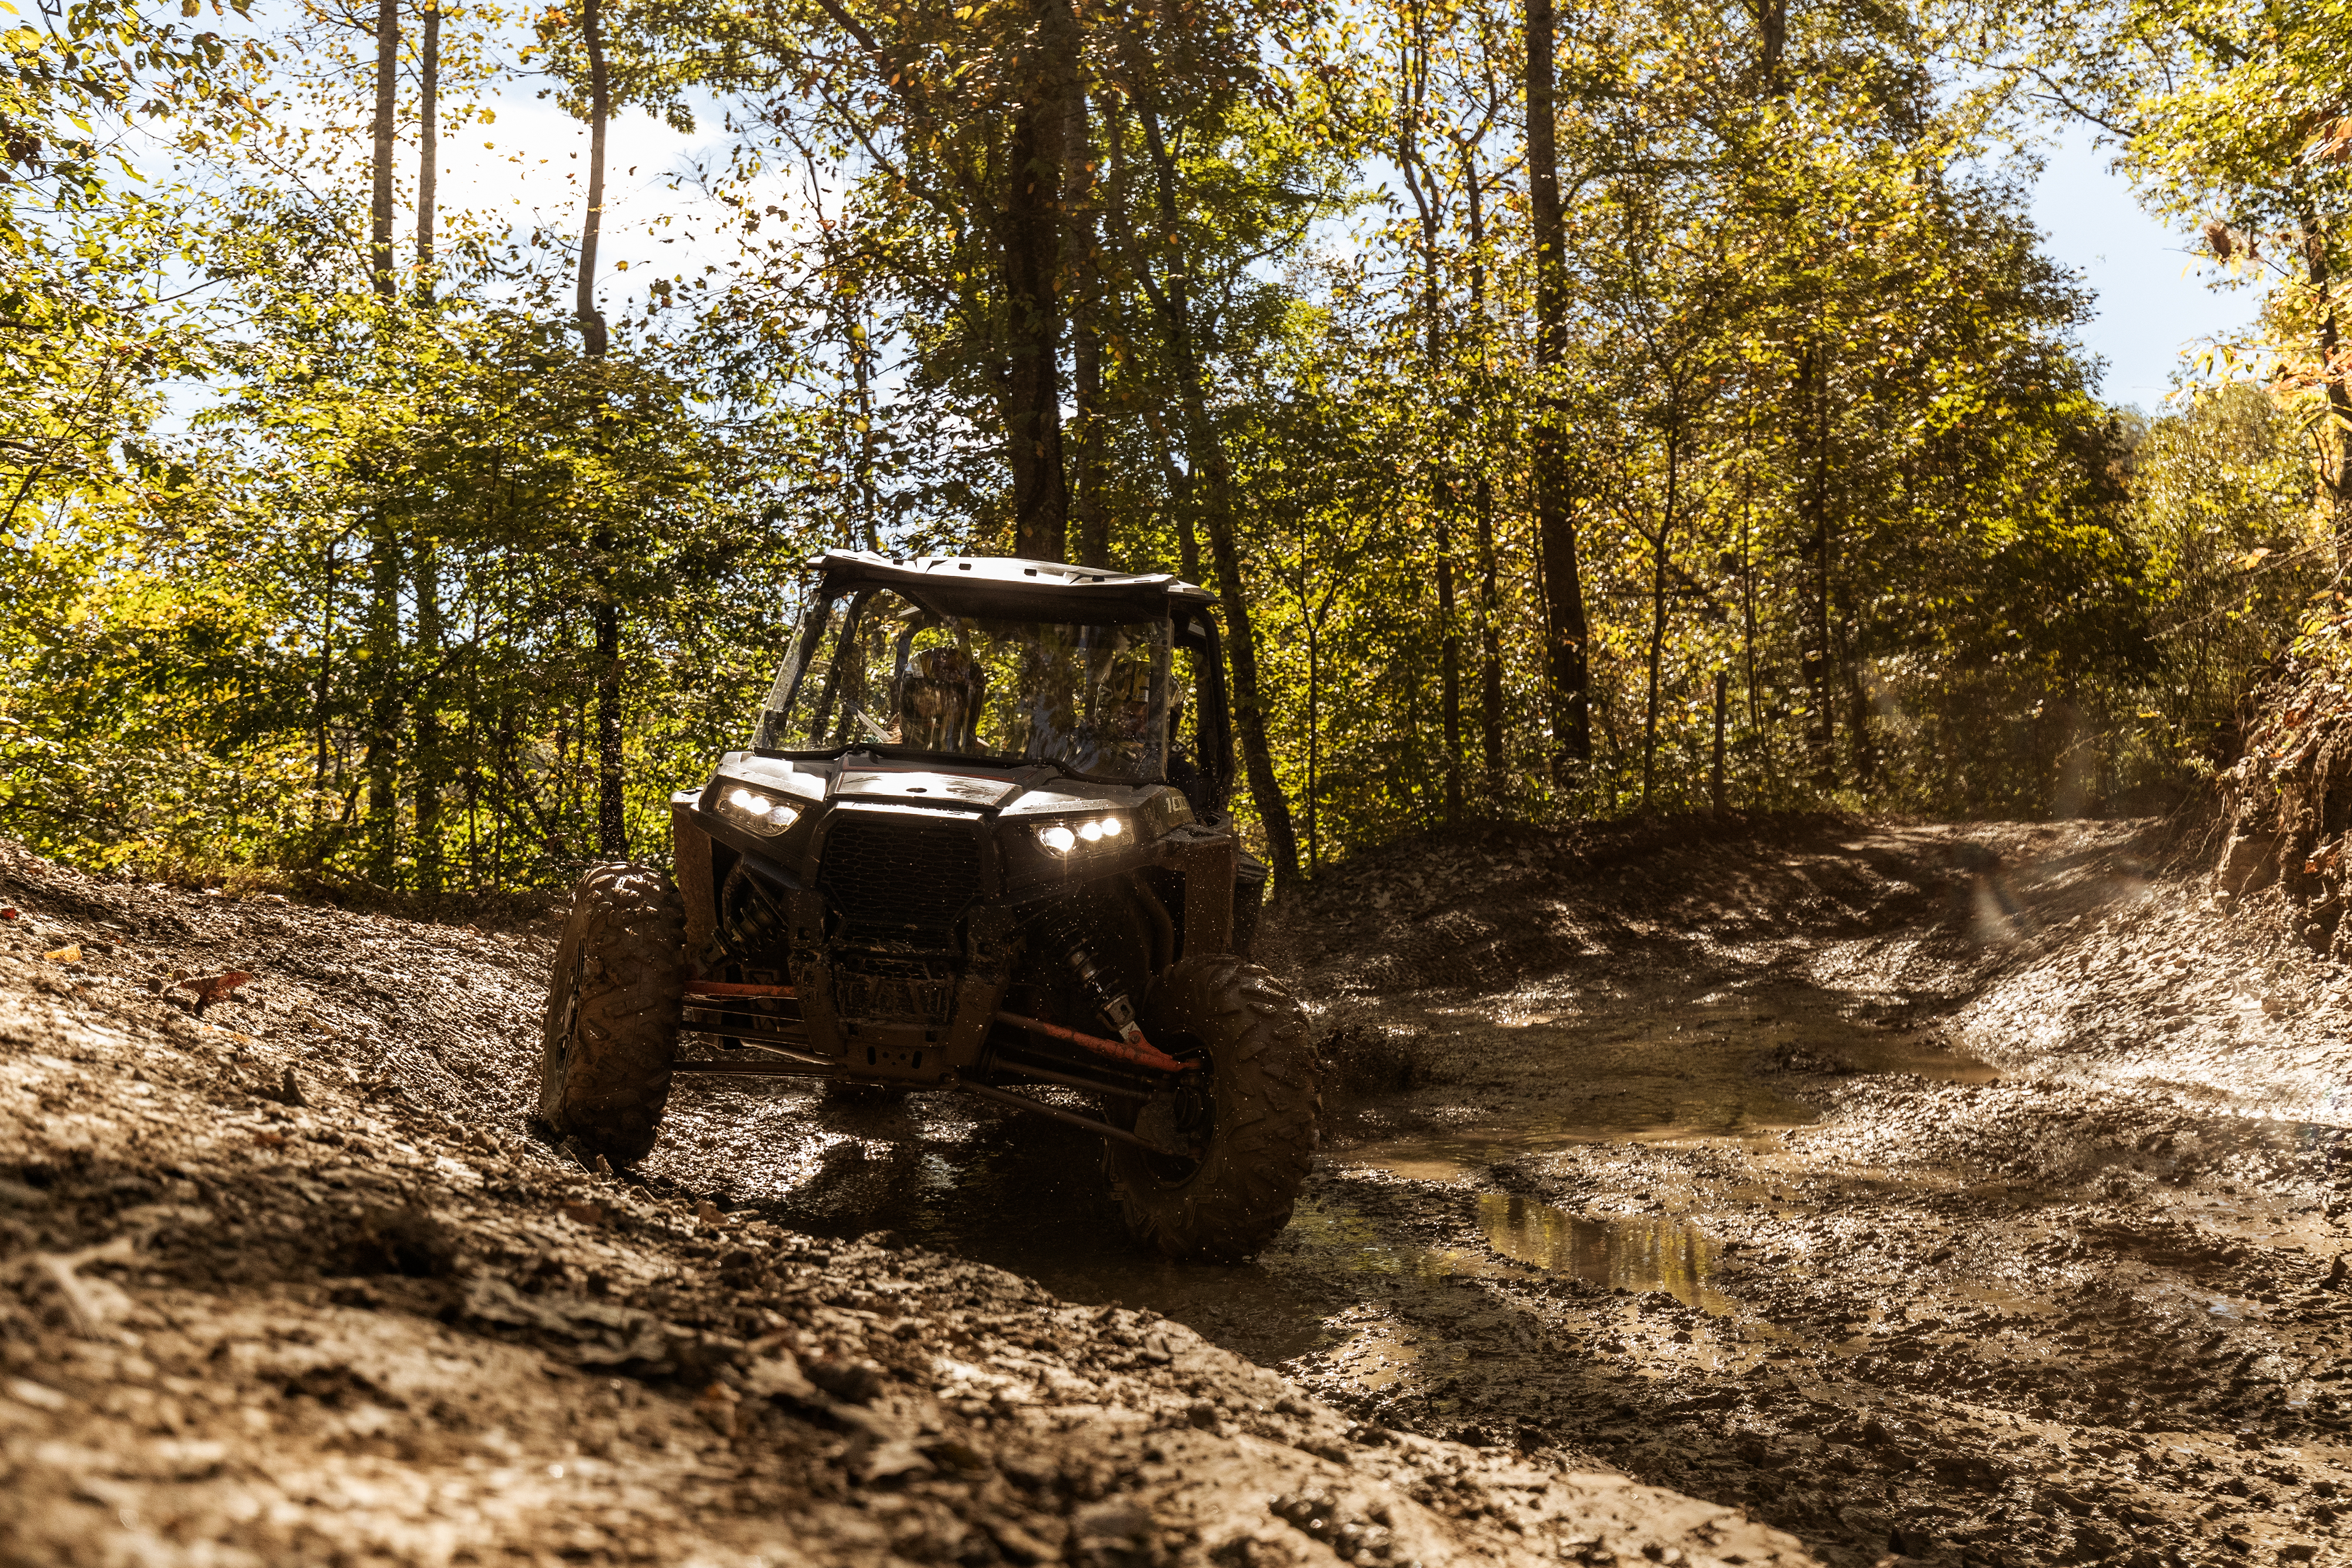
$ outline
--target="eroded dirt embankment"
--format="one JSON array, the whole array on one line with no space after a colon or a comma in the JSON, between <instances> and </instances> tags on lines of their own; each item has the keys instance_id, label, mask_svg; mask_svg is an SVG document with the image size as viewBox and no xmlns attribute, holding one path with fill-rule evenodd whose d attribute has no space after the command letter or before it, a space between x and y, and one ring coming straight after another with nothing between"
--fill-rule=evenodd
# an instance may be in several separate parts
<instances>
[{"instance_id":1,"label":"eroded dirt embankment","mask_svg":"<svg viewBox=\"0 0 2352 1568\"><path fill-rule=\"evenodd\" d=\"M1574 1562L1803 1563L1794 1541L1719 1507L1563 1462L1559 1451L1479 1448L1356 1421L1157 1312L1065 1301L1016 1275L878 1231L823 1239L659 1174L602 1179L554 1156L521 1131L544 942L83 879L1 847L0 1095L0 1560L14 1563L569 1563L1270 1564ZM236 968L257 977L198 1020L176 1000L175 980Z\"/></svg>"}]
</instances>

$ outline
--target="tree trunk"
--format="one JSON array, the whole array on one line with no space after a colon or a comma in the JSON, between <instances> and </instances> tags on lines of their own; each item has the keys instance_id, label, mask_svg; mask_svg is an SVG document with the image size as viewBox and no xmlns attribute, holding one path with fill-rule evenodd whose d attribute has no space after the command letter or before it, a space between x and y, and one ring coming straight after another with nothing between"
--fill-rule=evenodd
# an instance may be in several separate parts
<instances>
[{"instance_id":1,"label":"tree trunk","mask_svg":"<svg viewBox=\"0 0 2352 1568\"><path fill-rule=\"evenodd\" d=\"M315 739L313 792L310 822L314 831L323 824L329 759L329 723L335 626L335 597L339 565L340 539L330 542L326 555L320 599L320 632L319 671L313 711Z\"/></svg>"},{"instance_id":2,"label":"tree trunk","mask_svg":"<svg viewBox=\"0 0 2352 1568\"><path fill-rule=\"evenodd\" d=\"M1437 256L1444 195L1431 166L1419 154L1416 131L1428 82L1427 13L1413 11L1414 37L1402 69L1404 87L1398 107L1397 161L1417 207L1423 286L1422 301L1429 395L1433 405L1443 402L1445 342L1441 313L1444 299ZM1448 826L1458 825L1463 813L1464 795L1461 759L1460 644L1451 555L1452 488L1447 476L1447 443L1452 423L1442 416L1433 421L1435 441L1429 454L1429 495L1433 526L1440 642L1441 718L1443 730L1445 818Z\"/></svg>"},{"instance_id":3,"label":"tree trunk","mask_svg":"<svg viewBox=\"0 0 2352 1568\"><path fill-rule=\"evenodd\" d=\"M1448 520L1452 497L1446 496L1436 532L1436 588L1441 631L1441 715L1444 754L1445 821L1449 827L1459 826L1465 815L1465 788L1463 757L1461 671L1462 638L1460 633L1451 549L1451 530Z\"/></svg>"},{"instance_id":4,"label":"tree trunk","mask_svg":"<svg viewBox=\"0 0 2352 1568\"><path fill-rule=\"evenodd\" d=\"M1710 805L1712 813L1719 817L1727 810L1726 760L1726 716L1727 695L1727 674L1719 668L1715 674L1714 684L1712 764L1710 780Z\"/></svg>"},{"instance_id":5,"label":"tree trunk","mask_svg":"<svg viewBox=\"0 0 2352 1568\"><path fill-rule=\"evenodd\" d=\"M444 873L441 793L446 781L439 712L440 659L444 636L437 551L429 540L418 539L412 545L418 639L415 727L416 745L415 836L419 891L434 896L443 892Z\"/></svg>"},{"instance_id":6,"label":"tree trunk","mask_svg":"<svg viewBox=\"0 0 2352 1568\"><path fill-rule=\"evenodd\" d=\"M1073 511L1078 527L1078 563L1106 569L1111 565L1108 514L1103 502L1105 432L1101 403L1100 276L1097 259L1087 90L1082 80L1070 96L1069 127L1065 144L1067 196L1064 210L1066 267L1073 296L1070 308L1073 380Z\"/></svg>"},{"instance_id":7,"label":"tree trunk","mask_svg":"<svg viewBox=\"0 0 2352 1568\"><path fill-rule=\"evenodd\" d=\"M620 612L611 564L617 542L606 528L591 541L596 556L596 598L592 613L597 674L595 715L598 853L616 857L628 853L625 815L620 675ZM592 361L604 360L609 348L606 322L594 302L595 273L604 197L606 145L610 104L609 80L602 35L600 0L583 0L583 38L590 67L590 159L588 192L576 287L575 310L583 336L583 352Z\"/></svg>"},{"instance_id":8,"label":"tree trunk","mask_svg":"<svg viewBox=\"0 0 2352 1568\"><path fill-rule=\"evenodd\" d=\"M441 16L437 0L428 0L425 16L420 68L420 144L416 221L417 291L420 301L428 302L433 298L437 190L437 80Z\"/></svg>"},{"instance_id":9,"label":"tree trunk","mask_svg":"<svg viewBox=\"0 0 2352 1568\"><path fill-rule=\"evenodd\" d=\"M847 304L847 335L858 416L857 489L861 520L852 529L851 543L878 554L881 550L878 525L878 496L875 477L877 439L872 386L871 345L863 319L862 301Z\"/></svg>"},{"instance_id":10,"label":"tree trunk","mask_svg":"<svg viewBox=\"0 0 2352 1568\"><path fill-rule=\"evenodd\" d=\"M367 637L367 677L371 687L369 737L365 761L368 779L367 860L369 879L380 887L392 888L396 878L399 729L400 596L403 580L401 544L383 507L379 506L373 519L370 559L371 595Z\"/></svg>"},{"instance_id":11,"label":"tree trunk","mask_svg":"<svg viewBox=\"0 0 2352 1568\"><path fill-rule=\"evenodd\" d=\"M618 607L608 596L598 602L593 618L598 672L595 725L598 791L597 829L599 853L622 858L628 853L623 786L623 736L621 720L620 619Z\"/></svg>"},{"instance_id":12,"label":"tree trunk","mask_svg":"<svg viewBox=\"0 0 2352 1568\"><path fill-rule=\"evenodd\" d=\"M1813 757L1815 786L1825 790L1834 786L1834 684L1832 626L1832 578L1824 353L1817 344L1808 350L1801 367L1811 392L1812 475L1805 493L1811 528L1807 544L1804 633L1800 641L1811 707L1808 744Z\"/></svg>"},{"instance_id":13,"label":"tree trunk","mask_svg":"<svg viewBox=\"0 0 2352 1568\"><path fill-rule=\"evenodd\" d=\"M1649 811L1653 797L1664 641L1665 636L1670 537L1677 505L1679 443L1670 436L1666 444L1666 492L1654 542L1654 559L1653 620L1647 657L1647 684L1643 761L1642 811Z\"/></svg>"},{"instance_id":14,"label":"tree trunk","mask_svg":"<svg viewBox=\"0 0 2352 1568\"><path fill-rule=\"evenodd\" d=\"M1494 530L1494 506L1491 481L1483 473L1476 483L1477 527L1480 581L1481 718L1486 790L1490 810L1498 818L1507 817L1507 772L1505 749L1502 664L1499 639L1498 566Z\"/></svg>"},{"instance_id":15,"label":"tree trunk","mask_svg":"<svg viewBox=\"0 0 2352 1568\"><path fill-rule=\"evenodd\" d=\"M1201 508L1228 628L1225 645L1231 668L1234 727L1242 741L1245 771L1265 833L1269 862L1277 891L1297 888L1302 880L1294 823L1271 758L1256 664L1256 645L1234 530L1234 503L1230 468L1208 411L1190 308L1189 261L1174 264L1164 282L1139 275L1166 324L1184 415L1190 467L1196 484L1205 481ZM1155 111L1139 100L1135 103L1154 169L1157 202L1163 234L1179 234L1175 169Z\"/></svg>"},{"instance_id":16,"label":"tree trunk","mask_svg":"<svg viewBox=\"0 0 2352 1568\"><path fill-rule=\"evenodd\" d=\"M1014 553L1024 558L1058 561L1066 556L1069 504L1061 424L1059 276L1064 256L1062 210L1072 96L1079 91L1079 31L1069 0L1033 0L1036 43L1024 56L1032 68L1009 148L998 235L1008 334L999 384L1013 484Z\"/></svg>"},{"instance_id":17,"label":"tree trunk","mask_svg":"<svg viewBox=\"0 0 2352 1568\"><path fill-rule=\"evenodd\" d=\"M1479 586L1478 630L1481 659L1481 721L1489 810L1498 818L1506 815L1507 770L1505 761L1498 570L1495 538L1493 486L1483 460L1475 485ZM1469 282L1474 350L1483 352L1486 325L1484 234L1480 181L1473 156L1467 149L1463 156L1465 201L1472 259ZM1486 379L1482 371L1476 381L1482 403Z\"/></svg>"},{"instance_id":18,"label":"tree trunk","mask_svg":"<svg viewBox=\"0 0 2352 1568\"><path fill-rule=\"evenodd\" d=\"M398 0L378 0L375 32L376 50L373 115L371 129L372 215L369 262L372 289L380 300L390 302L394 297L393 168L400 36Z\"/></svg>"},{"instance_id":19,"label":"tree trunk","mask_svg":"<svg viewBox=\"0 0 2352 1568\"><path fill-rule=\"evenodd\" d=\"M1307 687L1308 709L1307 803L1308 863L1310 873L1319 875L1319 628L1310 615L1307 626L1308 676Z\"/></svg>"},{"instance_id":20,"label":"tree trunk","mask_svg":"<svg viewBox=\"0 0 2352 1568\"><path fill-rule=\"evenodd\" d=\"M583 333L584 352L592 360L602 360L609 350L606 322L595 304L595 280L604 196L607 120L610 113L609 83L602 35L600 0L584 0L582 16L583 37L590 68L590 149L588 189L575 287L575 316Z\"/></svg>"},{"instance_id":21,"label":"tree trunk","mask_svg":"<svg viewBox=\"0 0 2352 1568\"><path fill-rule=\"evenodd\" d=\"M1544 572L1548 651L1548 682L1552 701L1556 767L1589 760L1591 753L1587 623L1581 591L1578 543L1566 472L1565 435L1556 380L1565 361L1567 291L1554 115L1554 16L1551 0L1526 0L1527 138L1536 277L1536 371L1545 382L1538 398L1531 467L1539 546Z\"/></svg>"},{"instance_id":22,"label":"tree trunk","mask_svg":"<svg viewBox=\"0 0 2352 1568\"><path fill-rule=\"evenodd\" d=\"M1751 11L1758 23L1759 47L1759 68L1767 95L1778 97L1783 92L1782 73L1787 31L1787 0L1761 0Z\"/></svg>"}]
</instances>

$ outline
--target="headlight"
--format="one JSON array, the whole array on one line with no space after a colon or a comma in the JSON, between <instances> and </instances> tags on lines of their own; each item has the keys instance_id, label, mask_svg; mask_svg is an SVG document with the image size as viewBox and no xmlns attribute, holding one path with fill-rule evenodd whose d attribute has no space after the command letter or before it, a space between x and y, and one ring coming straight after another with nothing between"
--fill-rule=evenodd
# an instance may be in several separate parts
<instances>
[{"instance_id":1,"label":"headlight","mask_svg":"<svg viewBox=\"0 0 2352 1568\"><path fill-rule=\"evenodd\" d=\"M779 835L793 826L801 813L800 808L758 790L744 786L728 786L718 801L720 814L754 832L768 836Z\"/></svg>"},{"instance_id":2,"label":"headlight","mask_svg":"<svg viewBox=\"0 0 2352 1568\"><path fill-rule=\"evenodd\" d=\"M1098 845L1116 841L1125 833L1126 826L1122 818L1115 815L1072 822L1061 821L1043 825L1034 831L1039 846L1057 856L1068 856L1079 844Z\"/></svg>"}]
</instances>

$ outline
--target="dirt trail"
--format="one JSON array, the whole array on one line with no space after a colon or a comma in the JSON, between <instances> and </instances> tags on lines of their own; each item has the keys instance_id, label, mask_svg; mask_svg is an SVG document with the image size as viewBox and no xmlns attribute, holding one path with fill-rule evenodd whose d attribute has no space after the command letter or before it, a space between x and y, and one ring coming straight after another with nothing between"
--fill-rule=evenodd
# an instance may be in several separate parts
<instances>
[{"instance_id":1,"label":"dirt trail","mask_svg":"<svg viewBox=\"0 0 2352 1568\"><path fill-rule=\"evenodd\" d=\"M542 942L84 880L1 848L0 1128L0 1560L13 1563L562 1563L1220 1564L1809 1562L1793 1540L1722 1508L1565 1462L1559 1451L1484 1449L1359 1423L1155 1312L1067 1303L1018 1276L879 1232L825 1241L661 1178L602 1179L552 1155L520 1130ZM173 1000L175 979L237 968L257 977L199 1021Z\"/></svg>"},{"instance_id":2,"label":"dirt trail","mask_svg":"<svg viewBox=\"0 0 2352 1568\"><path fill-rule=\"evenodd\" d=\"M16 1314L8 1374L56 1391L6 1405L9 1463L38 1481L58 1529L165 1531L172 1509L216 1488L238 1543L380 1542L392 1559L446 1560L457 1542L606 1557L1143 1561L1664 1560L1791 1560L1795 1543L1834 1563L2350 1562L2345 1270L2352 1188L2333 1097L2347 1080L2342 977L2257 907L2224 918L2163 834L2141 823L1885 828L1783 821L1483 834L1366 856L1270 915L1262 952L1317 1009L1337 1096L1334 1135L1292 1229L1250 1266L1178 1269L1125 1248L1084 1137L1005 1123L948 1094L876 1103L733 1081L681 1089L656 1154L623 1182L589 1177L520 1135L539 941L79 882L19 859L0 869L48 941L115 925L121 947L76 968L0 957L0 1047L9 1062ZM100 1338L79 1337L33 1256L145 1235L136 1258L85 1270L129 1294ZM168 962L262 975L199 1031L131 978ZM222 1444L217 1470L174 1479L172 1442ZM310 1108L276 1103L289 1064Z\"/></svg>"}]
</instances>

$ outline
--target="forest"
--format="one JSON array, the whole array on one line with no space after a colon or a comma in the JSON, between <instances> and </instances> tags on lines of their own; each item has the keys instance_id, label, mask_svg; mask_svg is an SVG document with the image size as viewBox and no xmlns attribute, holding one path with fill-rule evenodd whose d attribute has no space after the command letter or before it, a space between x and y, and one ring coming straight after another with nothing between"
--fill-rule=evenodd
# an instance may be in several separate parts
<instances>
[{"instance_id":1,"label":"forest","mask_svg":"<svg viewBox=\"0 0 2352 1568\"><path fill-rule=\"evenodd\" d=\"M1595 1L1479 9L1440 0L26 0L0 22L0 832L85 867L187 877L278 876L427 898L567 883L591 860L660 850L669 795L747 737L824 548L1000 553L1181 574L1221 594L1252 841L1286 888L1365 847L1466 824L1780 809L2035 819L2150 811L2189 799L2238 754L2268 677L2298 644L2332 647L2352 507L2345 223L2352 184L2352 5L2164 0ZM2028 205L2043 138L2086 128L2213 284L2259 297L2255 326L2187 360L2161 409L2114 407L2077 333L2096 301L2041 250ZM583 126L576 182L523 216L437 194L443 148L497 137L497 105L537 92ZM612 260L610 131L647 115L696 140L662 223L696 236L672 269Z\"/></svg>"}]
</instances>

